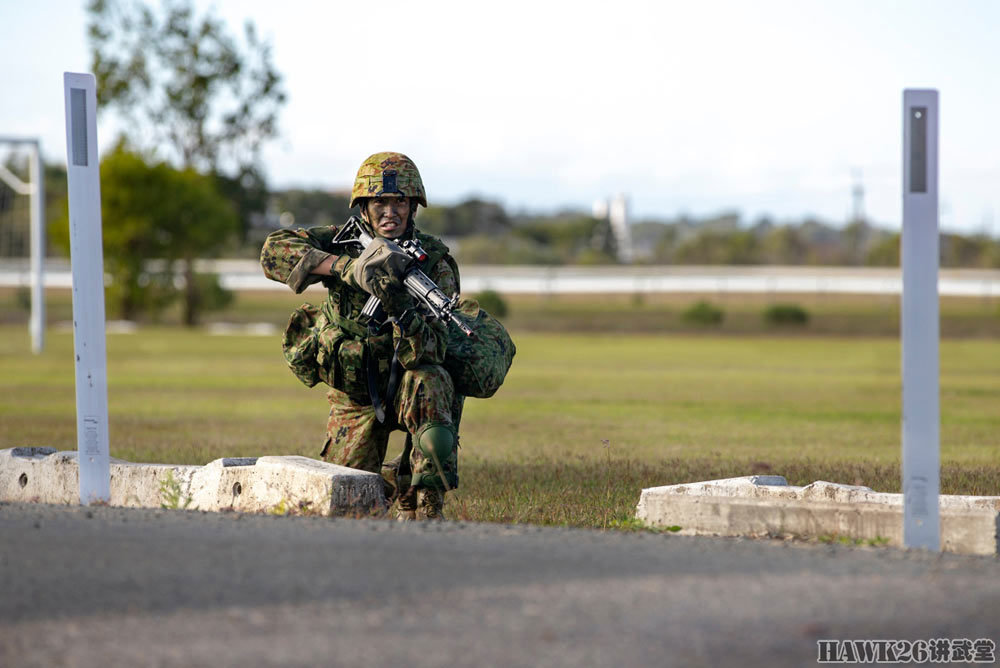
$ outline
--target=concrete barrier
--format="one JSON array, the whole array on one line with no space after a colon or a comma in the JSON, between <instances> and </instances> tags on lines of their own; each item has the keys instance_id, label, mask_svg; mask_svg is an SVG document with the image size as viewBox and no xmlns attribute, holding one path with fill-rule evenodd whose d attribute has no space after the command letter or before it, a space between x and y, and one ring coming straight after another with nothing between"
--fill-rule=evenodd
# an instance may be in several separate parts
<instances>
[{"instance_id":1,"label":"concrete barrier","mask_svg":"<svg viewBox=\"0 0 1000 668\"><path fill-rule=\"evenodd\" d=\"M384 490L380 475L297 456L269 456L262 457L218 459L204 466L131 463L111 458L111 506L159 508L163 507L216 511L231 510L245 512L297 512L326 515L376 513L386 509ZM34 502L60 504L79 504L79 471L76 451L59 452L47 447L22 447L0 450L0 501Z\"/></svg>"},{"instance_id":2,"label":"concrete barrier","mask_svg":"<svg viewBox=\"0 0 1000 668\"><path fill-rule=\"evenodd\" d=\"M820 481L802 487L790 486L782 476L748 476L737 478L651 488L642 490L636 513L638 519L656 527L680 527L678 533L692 535L830 537L862 542L869 541L902 547L902 494L878 493L866 487L843 485ZM998 555L998 529L1000 525L1000 497L940 495L940 510L942 549L950 552L985 555Z\"/></svg>"}]
</instances>

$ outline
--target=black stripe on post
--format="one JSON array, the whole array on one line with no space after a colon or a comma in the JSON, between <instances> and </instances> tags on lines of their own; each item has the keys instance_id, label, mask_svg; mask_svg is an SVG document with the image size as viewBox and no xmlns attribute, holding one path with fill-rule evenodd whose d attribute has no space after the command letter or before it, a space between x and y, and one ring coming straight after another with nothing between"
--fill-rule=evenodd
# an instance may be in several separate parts
<instances>
[{"instance_id":1,"label":"black stripe on post","mask_svg":"<svg viewBox=\"0 0 1000 668\"><path fill-rule=\"evenodd\" d=\"M909 192L914 193L927 193L927 107L910 107L910 139Z\"/></svg>"},{"instance_id":2,"label":"black stripe on post","mask_svg":"<svg viewBox=\"0 0 1000 668\"><path fill-rule=\"evenodd\" d=\"M76 166L88 166L87 120L86 105L86 90L81 88L71 88L70 92L71 120L72 164Z\"/></svg>"}]
</instances>

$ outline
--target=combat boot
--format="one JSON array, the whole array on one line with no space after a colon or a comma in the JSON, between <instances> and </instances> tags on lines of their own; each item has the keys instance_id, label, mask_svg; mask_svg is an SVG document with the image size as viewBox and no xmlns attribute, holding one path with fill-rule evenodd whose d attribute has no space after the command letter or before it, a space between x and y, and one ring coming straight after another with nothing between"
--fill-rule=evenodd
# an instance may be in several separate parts
<instances>
[{"instance_id":1,"label":"combat boot","mask_svg":"<svg viewBox=\"0 0 1000 668\"><path fill-rule=\"evenodd\" d=\"M443 512L444 499L445 491L429 488L421 488L417 494L416 516L418 519L435 520L442 520L446 519Z\"/></svg>"},{"instance_id":2,"label":"combat boot","mask_svg":"<svg viewBox=\"0 0 1000 668\"><path fill-rule=\"evenodd\" d=\"M399 493L400 464L401 466L402 454L389 461L384 462L381 468L381 475L383 482L386 501L391 505L397 497Z\"/></svg>"},{"instance_id":3,"label":"combat boot","mask_svg":"<svg viewBox=\"0 0 1000 668\"><path fill-rule=\"evenodd\" d=\"M418 503L418 494L412 487L405 492L399 495L396 506L396 517L397 521L412 521L418 519L417 513Z\"/></svg>"}]
</instances>

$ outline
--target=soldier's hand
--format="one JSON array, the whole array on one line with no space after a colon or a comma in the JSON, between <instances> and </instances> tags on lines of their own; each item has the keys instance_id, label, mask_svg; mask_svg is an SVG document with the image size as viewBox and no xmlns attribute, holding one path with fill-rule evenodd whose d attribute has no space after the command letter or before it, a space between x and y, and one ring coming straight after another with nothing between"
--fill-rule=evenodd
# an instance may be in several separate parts
<instances>
[{"instance_id":1,"label":"soldier's hand","mask_svg":"<svg viewBox=\"0 0 1000 668\"><path fill-rule=\"evenodd\" d=\"M393 250L386 238L377 237L369 245L353 263L353 272L355 281L359 287L369 293L381 298L377 292L379 288L375 285L388 282L397 284L401 287L402 281L408 270L414 263L413 259L401 251Z\"/></svg>"},{"instance_id":2,"label":"soldier's hand","mask_svg":"<svg viewBox=\"0 0 1000 668\"><path fill-rule=\"evenodd\" d=\"M391 318L397 318L417 304L415 300L400 283L392 281L388 276L383 275L373 281L371 285L373 294L380 300L385 311Z\"/></svg>"}]
</instances>

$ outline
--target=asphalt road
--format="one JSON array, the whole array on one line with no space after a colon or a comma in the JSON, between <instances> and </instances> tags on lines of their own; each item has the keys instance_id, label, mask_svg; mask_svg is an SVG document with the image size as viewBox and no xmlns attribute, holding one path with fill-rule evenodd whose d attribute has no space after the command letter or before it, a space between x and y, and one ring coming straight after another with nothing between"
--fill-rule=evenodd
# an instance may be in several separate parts
<instances>
[{"instance_id":1,"label":"asphalt road","mask_svg":"<svg viewBox=\"0 0 1000 668\"><path fill-rule=\"evenodd\" d=\"M193 512L0 504L0 666L392 666L815 666L818 639L874 639L987 638L1000 642L1000 560L989 558L781 542L456 523L400 524L388 521L255 516Z\"/></svg>"}]
</instances>

